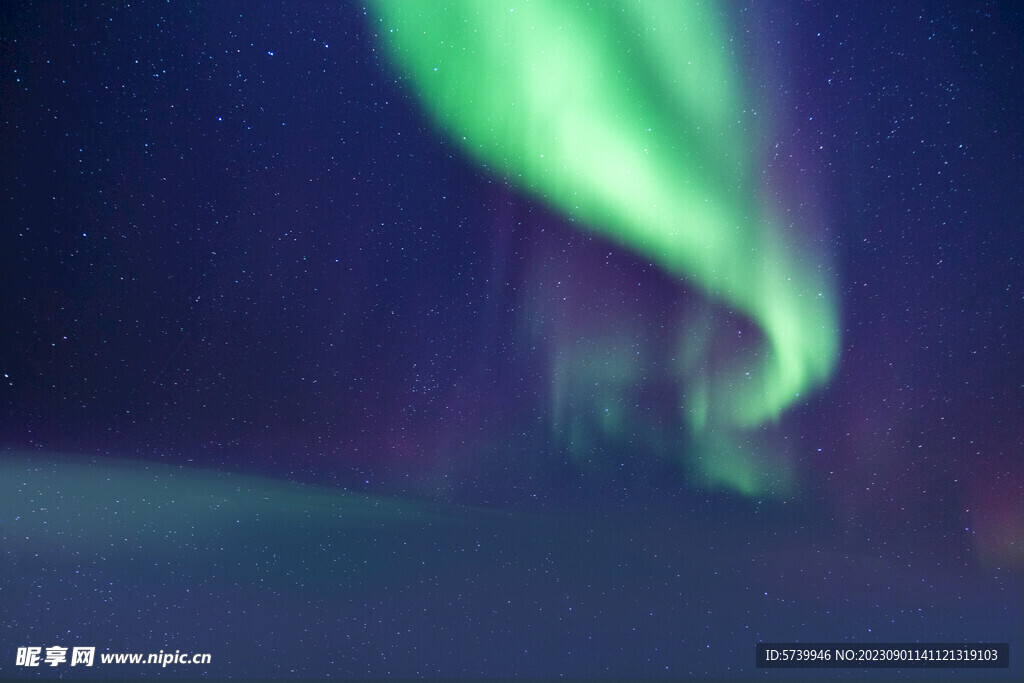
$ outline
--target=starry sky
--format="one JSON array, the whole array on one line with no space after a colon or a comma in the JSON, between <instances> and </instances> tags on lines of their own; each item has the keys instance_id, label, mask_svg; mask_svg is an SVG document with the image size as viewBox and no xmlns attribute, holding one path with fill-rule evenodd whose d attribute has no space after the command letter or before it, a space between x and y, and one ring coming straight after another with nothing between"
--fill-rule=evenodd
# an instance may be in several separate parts
<instances>
[{"instance_id":1,"label":"starry sky","mask_svg":"<svg viewBox=\"0 0 1024 683\"><path fill-rule=\"evenodd\" d=\"M0 503L3 676L19 645L83 644L121 651L211 651L210 675L325 676L755 676L754 644L765 640L1011 642L1011 658L1024 642L1024 353L1024 132L1024 12L1014 3L606 3L226 2L194 4L147 1L126 3L9 2L0 6L0 268Z\"/></svg>"}]
</instances>

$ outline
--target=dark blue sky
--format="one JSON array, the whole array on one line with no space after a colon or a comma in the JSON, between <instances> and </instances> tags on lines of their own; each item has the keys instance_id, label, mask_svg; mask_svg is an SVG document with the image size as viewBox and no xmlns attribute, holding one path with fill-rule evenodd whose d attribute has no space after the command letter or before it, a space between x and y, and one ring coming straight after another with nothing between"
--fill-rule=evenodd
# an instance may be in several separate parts
<instances>
[{"instance_id":1,"label":"dark blue sky","mask_svg":"<svg viewBox=\"0 0 1024 683\"><path fill-rule=\"evenodd\" d=\"M789 194L818 215L825 233L815 235L838 274L842 340L839 368L828 385L785 414L776 429L788 440L800 486L785 504L693 489L687 468L634 456L629 441L600 445L601 465L582 470L539 425L550 411L544 349L525 334L538 263L592 273L610 248L467 159L432 128L417 101L384 60L359 3L10 3L0 7L0 268L4 274L0 314L0 449L90 460L96 455L258 474L378 494L523 512L612 511L686 517L681 528L733 525L758 540L731 540L722 561L744 566L746 547L762 561L769 549L760 525L793 530L793 564L823 571L854 555L856 584L874 557L897 584L911 576L976 577L990 607L1005 571L1024 564L1024 276L1024 131L1024 15L1016 3L791 3L735 8L731 17L751 90L775 115L767 162L786 176ZM631 254L616 251L588 303L625 281L641 283L658 301L695 302L699 298ZM510 672L546 673L558 652L539 663L522 660ZM1020 603L998 622L1020 638ZM675 545L684 532L658 530L650 547ZM617 586L663 578L662 568L646 568ZM742 609L732 604L720 630L733 632ZM474 571L498 583L489 560L477 560ZM799 603L808 620L828 620L808 601ZM662 408L657 386L646 389L655 416ZM825 546L832 564L810 559ZM705 669L728 675L714 658Z\"/></svg>"}]
</instances>

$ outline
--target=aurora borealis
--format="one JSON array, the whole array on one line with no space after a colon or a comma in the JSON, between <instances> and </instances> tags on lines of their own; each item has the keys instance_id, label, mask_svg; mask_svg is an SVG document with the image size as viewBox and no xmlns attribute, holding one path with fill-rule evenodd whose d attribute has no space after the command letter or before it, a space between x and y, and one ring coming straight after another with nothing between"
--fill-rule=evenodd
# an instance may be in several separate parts
<instances>
[{"instance_id":1,"label":"aurora borealis","mask_svg":"<svg viewBox=\"0 0 1024 683\"><path fill-rule=\"evenodd\" d=\"M839 345L832 283L805 245L799 245L778 226L778 211L763 209L751 149L760 123L753 118L715 6L703 3L647 2L490 3L471 0L440 5L412 1L375 3L381 19L376 29L442 129L469 155L570 216L579 227L593 230L651 260L670 274L687 279L723 305L758 322L765 342L721 367L711 367L693 340L702 337L701 330L683 330L678 359L669 371L686 377L681 406L693 431L714 433L697 451L709 478L752 494L762 489L751 464L732 458L725 468L720 465L734 429L751 429L778 417L785 408L824 382L834 367Z\"/></svg>"},{"instance_id":2,"label":"aurora borealis","mask_svg":"<svg viewBox=\"0 0 1024 683\"><path fill-rule=\"evenodd\" d=\"M99 652L210 652L207 668L95 668L80 675L269 678L789 678L800 671L755 669L756 642L1010 642L1011 667L981 677L1021 679L1024 614L1024 295L1020 258L1024 221L1024 53L1020 3L868 3L491 0L170 3L139 0L128 3L0 3L0 626L0 677L79 676L80 668L14 665L17 647L95 646ZM914 670L848 670L837 676L915 676ZM926 677L973 678L978 672L931 670Z\"/></svg>"}]
</instances>

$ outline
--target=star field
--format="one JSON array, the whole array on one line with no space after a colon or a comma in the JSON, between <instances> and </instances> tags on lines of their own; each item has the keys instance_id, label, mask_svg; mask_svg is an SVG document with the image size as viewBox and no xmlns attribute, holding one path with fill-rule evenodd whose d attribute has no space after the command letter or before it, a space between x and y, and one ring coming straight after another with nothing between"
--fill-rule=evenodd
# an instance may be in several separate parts
<instances>
[{"instance_id":1,"label":"star field","mask_svg":"<svg viewBox=\"0 0 1024 683\"><path fill-rule=\"evenodd\" d=\"M210 651L213 664L177 676L753 677L756 642L1010 642L1011 667L981 674L1019 678L1024 540L1024 284L1022 280L1024 17L1015 3L819 5L791 2L684 11L671 4L516 3L483 12L464 0L439 15L414 3L220 3L198 6L146 1L66 6L21 1L0 6L0 267L0 545L4 676L20 646L91 645L110 652ZM692 30L707 43L668 40Z\"/></svg>"}]
</instances>

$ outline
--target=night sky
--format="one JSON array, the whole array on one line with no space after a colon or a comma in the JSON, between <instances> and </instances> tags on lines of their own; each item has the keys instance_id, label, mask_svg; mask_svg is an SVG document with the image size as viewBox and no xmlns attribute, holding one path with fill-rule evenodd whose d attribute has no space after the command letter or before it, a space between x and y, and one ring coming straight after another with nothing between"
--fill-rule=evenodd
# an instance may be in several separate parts
<instances>
[{"instance_id":1,"label":"night sky","mask_svg":"<svg viewBox=\"0 0 1024 683\"><path fill-rule=\"evenodd\" d=\"M1014 2L702 3L534 1L9 3L0 4L0 375L0 676L36 674L13 666L18 646L95 645L98 652L210 651L206 667L100 667L86 673L107 675L324 676L790 676L753 667L756 642L1010 642L1012 666L989 674L1020 677L1024 640L1024 127L1024 10Z\"/></svg>"}]
</instances>

